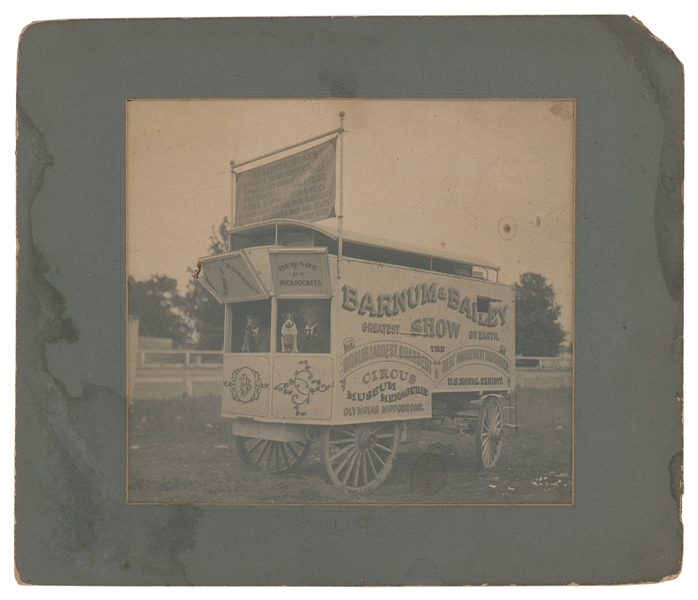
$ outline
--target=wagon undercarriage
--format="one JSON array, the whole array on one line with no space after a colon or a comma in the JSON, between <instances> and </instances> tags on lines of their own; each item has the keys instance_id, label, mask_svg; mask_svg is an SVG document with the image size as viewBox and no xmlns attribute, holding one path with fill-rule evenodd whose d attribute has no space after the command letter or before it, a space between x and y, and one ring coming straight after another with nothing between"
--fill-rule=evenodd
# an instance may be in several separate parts
<instances>
[{"instance_id":1,"label":"wagon undercarriage","mask_svg":"<svg viewBox=\"0 0 698 600\"><path fill-rule=\"evenodd\" d=\"M455 402L434 402L434 416L430 419L365 423L328 426L309 426L285 424L259 424L237 419L233 425L236 447L243 462L248 468L278 475L286 475L297 471L308 455L314 442L319 445L319 453L330 481L341 491L351 494L369 494L377 490L390 474L400 443L419 441L420 430L425 429L448 435L460 435L467 433L475 435L476 462L479 468L490 469L495 467L501 454L505 428L517 429L515 425L505 422L503 401L512 401L509 396L491 394L474 399ZM258 431L262 431L269 438L251 437L240 433Z\"/></svg>"}]
</instances>

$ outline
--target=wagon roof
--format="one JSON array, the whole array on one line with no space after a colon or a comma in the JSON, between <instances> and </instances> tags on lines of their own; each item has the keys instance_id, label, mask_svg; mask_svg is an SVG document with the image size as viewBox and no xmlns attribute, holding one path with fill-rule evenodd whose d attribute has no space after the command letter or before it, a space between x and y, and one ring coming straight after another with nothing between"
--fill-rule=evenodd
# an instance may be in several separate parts
<instances>
[{"instance_id":1,"label":"wagon roof","mask_svg":"<svg viewBox=\"0 0 698 600\"><path fill-rule=\"evenodd\" d=\"M446 260L466 265L476 266L497 271L501 268L489 261L480 258L423 247L344 230L342 236L344 242L350 242L372 247L388 249ZM335 240L340 238L335 227L319 225L303 221L288 219L277 219L238 227L228 230L229 235L241 233L245 234L257 232L273 228L277 225L289 225L319 232Z\"/></svg>"}]
</instances>

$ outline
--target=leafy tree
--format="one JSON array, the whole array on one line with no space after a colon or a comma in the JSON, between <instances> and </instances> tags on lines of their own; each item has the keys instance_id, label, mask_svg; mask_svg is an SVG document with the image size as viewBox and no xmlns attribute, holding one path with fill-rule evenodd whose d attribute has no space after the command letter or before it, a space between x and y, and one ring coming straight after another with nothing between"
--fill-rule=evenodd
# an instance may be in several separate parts
<instances>
[{"instance_id":1,"label":"leafy tree","mask_svg":"<svg viewBox=\"0 0 698 600\"><path fill-rule=\"evenodd\" d=\"M187 287L183 301L186 313L194 332L194 340L197 348L201 350L223 350L224 318L224 308L199 282L191 282Z\"/></svg>"},{"instance_id":2,"label":"leafy tree","mask_svg":"<svg viewBox=\"0 0 698 600\"><path fill-rule=\"evenodd\" d=\"M223 346L224 308L198 281L190 281L183 296L177 291L177 281L169 277L156 275L145 281L136 281L130 275L128 281L129 307L129 315L139 317L139 332L142 336L171 338L175 348L194 347L203 350L221 350ZM212 227L208 251L212 254L219 254L227 251L225 240L229 222L225 216L218 228Z\"/></svg>"},{"instance_id":3,"label":"leafy tree","mask_svg":"<svg viewBox=\"0 0 698 600\"><path fill-rule=\"evenodd\" d=\"M555 294L552 287L542 275L530 272L521 275L520 282L515 283L516 297L516 354L524 356L557 356L562 350L566 334L558 320L561 312L561 306L555 303Z\"/></svg>"},{"instance_id":4,"label":"leafy tree","mask_svg":"<svg viewBox=\"0 0 698 600\"><path fill-rule=\"evenodd\" d=\"M229 227L229 221L227 216L224 216L223 220L216 230L216 228L212 226L212 232L210 236L210 241L209 252L213 254L220 254L227 251L226 241L227 239L227 231Z\"/></svg>"},{"instance_id":5,"label":"leafy tree","mask_svg":"<svg viewBox=\"0 0 698 600\"><path fill-rule=\"evenodd\" d=\"M129 315L139 317L139 334L144 336L168 338L172 339L174 347L185 347L190 341L191 329L185 316L183 298L177 293L177 280L165 276L155 275L146 281L137 281L130 275L128 279L128 296L129 300L128 309Z\"/></svg>"}]
</instances>

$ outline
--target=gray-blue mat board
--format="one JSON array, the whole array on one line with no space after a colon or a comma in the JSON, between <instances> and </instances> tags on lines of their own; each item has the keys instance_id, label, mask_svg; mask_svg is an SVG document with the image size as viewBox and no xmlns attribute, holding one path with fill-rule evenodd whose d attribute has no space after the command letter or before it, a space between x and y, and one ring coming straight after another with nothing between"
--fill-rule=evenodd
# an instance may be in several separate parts
<instances>
[{"instance_id":1,"label":"gray-blue mat board","mask_svg":"<svg viewBox=\"0 0 698 600\"><path fill-rule=\"evenodd\" d=\"M18 75L18 241L16 453L16 566L18 579L27 584L116 585L468 585L600 584L654 582L674 578L681 570L683 537L680 510L682 488L683 178L684 94L682 65L670 49L638 23L625 16L577 17L315 18L70 21L35 23L25 30L20 41ZM574 503L561 506L380 505L216 506L189 504L127 504L126 103L135 98L449 98L562 98L576 101L575 277L574 340Z\"/></svg>"}]
</instances>

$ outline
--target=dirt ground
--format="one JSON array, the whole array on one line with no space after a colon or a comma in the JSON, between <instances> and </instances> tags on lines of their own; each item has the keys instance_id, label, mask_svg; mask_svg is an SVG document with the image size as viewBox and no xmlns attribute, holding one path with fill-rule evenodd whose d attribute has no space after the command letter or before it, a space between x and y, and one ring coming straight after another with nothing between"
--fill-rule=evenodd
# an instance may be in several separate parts
<instances>
[{"instance_id":1,"label":"dirt ground","mask_svg":"<svg viewBox=\"0 0 698 600\"><path fill-rule=\"evenodd\" d=\"M220 398L212 398L137 401L129 413L129 503L235 504L239 503L302 504L570 504L572 500L572 422L571 391L568 387L544 390L522 389L518 391L519 431L506 430L500 461L490 471L478 470L475 460L475 439L473 435L450 435L422 430L420 442L401 445L390 475L375 493L365 496L346 496L332 485L321 462L318 446L314 444L306 460L296 473L280 476L247 471L236 451L230 423L219 416Z\"/></svg>"}]
</instances>

